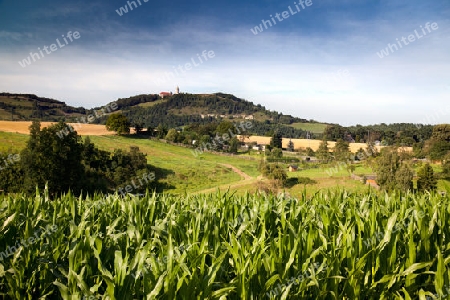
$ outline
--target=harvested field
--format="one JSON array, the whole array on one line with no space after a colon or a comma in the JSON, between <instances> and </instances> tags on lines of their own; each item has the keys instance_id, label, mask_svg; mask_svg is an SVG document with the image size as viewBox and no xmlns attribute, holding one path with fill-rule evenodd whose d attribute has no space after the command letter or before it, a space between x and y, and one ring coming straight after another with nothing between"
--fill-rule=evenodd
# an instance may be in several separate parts
<instances>
[{"instance_id":1,"label":"harvested field","mask_svg":"<svg viewBox=\"0 0 450 300\"><path fill-rule=\"evenodd\" d=\"M110 135L114 135L115 133L107 130L104 125L89 124L75 123L68 123L73 126L79 135L90 135L95 136ZM0 131L4 132L8 132L25 134L29 134L29 127L32 122L28 121L0 121ZM41 122L41 128L49 126L56 123L53 122Z\"/></svg>"},{"instance_id":2,"label":"harvested field","mask_svg":"<svg viewBox=\"0 0 450 300\"><path fill-rule=\"evenodd\" d=\"M291 139L294 144L294 149L305 149L309 146L313 151L317 151L322 140L295 139ZM271 137L257 136L251 136L245 138L244 142L247 143L255 142L261 145L266 145L270 144ZM364 143L350 143L350 151L354 153L358 151L361 148L366 149L368 144ZM287 148L290 139L283 138L282 143L283 148ZM398 151L412 152L412 147L403 147ZM328 141L328 146L331 151L337 142ZM376 146L376 147L379 152L382 146ZM237 137L241 140L240 136Z\"/></svg>"}]
</instances>

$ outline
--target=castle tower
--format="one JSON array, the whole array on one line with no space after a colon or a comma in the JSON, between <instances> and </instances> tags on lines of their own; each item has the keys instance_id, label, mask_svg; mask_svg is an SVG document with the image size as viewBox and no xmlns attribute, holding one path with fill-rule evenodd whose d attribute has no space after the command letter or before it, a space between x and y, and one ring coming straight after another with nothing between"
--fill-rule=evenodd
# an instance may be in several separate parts
<instances>
[{"instance_id":1,"label":"castle tower","mask_svg":"<svg viewBox=\"0 0 450 300\"><path fill-rule=\"evenodd\" d=\"M176 90L176 94L179 94L179 87L177 85Z\"/></svg>"}]
</instances>

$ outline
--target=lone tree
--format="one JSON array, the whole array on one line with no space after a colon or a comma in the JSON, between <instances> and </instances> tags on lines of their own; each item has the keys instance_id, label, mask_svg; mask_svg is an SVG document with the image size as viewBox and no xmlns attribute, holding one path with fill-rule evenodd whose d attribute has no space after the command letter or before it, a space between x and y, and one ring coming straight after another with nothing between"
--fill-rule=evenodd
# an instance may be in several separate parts
<instances>
[{"instance_id":1,"label":"lone tree","mask_svg":"<svg viewBox=\"0 0 450 300\"><path fill-rule=\"evenodd\" d=\"M328 161L330 157L329 149L328 146L328 142L325 140L323 140L319 146L318 151L317 149L316 154L317 158L324 161Z\"/></svg>"},{"instance_id":2,"label":"lone tree","mask_svg":"<svg viewBox=\"0 0 450 300\"><path fill-rule=\"evenodd\" d=\"M41 130L40 122L34 121L30 127L30 138L25 149L21 152L21 164L25 175L24 180L24 185L30 192L38 186L42 190L47 183L50 191L57 194L71 190L78 193L82 188L82 181L84 173L84 168L82 164L82 149L81 137L75 132L70 132L61 138L56 134L67 128L67 124L61 122Z\"/></svg>"},{"instance_id":3,"label":"lone tree","mask_svg":"<svg viewBox=\"0 0 450 300\"><path fill-rule=\"evenodd\" d=\"M390 192L394 190L402 190L400 191L412 190L412 182L414 173L408 166L401 161L400 157L396 148L386 148L381 152L381 156L378 158L375 168L377 175L377 182L383 190Z\"/></svg>"},{"instance_id":4,"label":"lone tree","mask_svg":"<svg viewBox=\"0 0 450 300\"><path fill-rule=\"evenodd\" d=\"M142 132L143 128L144 128L142 123L134 123L134 129L136 133L136 134L140 134Z\"/></svg>"},{"instance_id":5,"label":"lone tree","mask_svg":"<svg viewBox=\"0 0 450 300\"><path fill-rule=\"evenodd\" d=\"M125 134L129 134L130 132L130 127L131 125L127 118L123 115L118 113L116 114L111 114L108 118L106 122L106 126L107 130L111 131L115 131L118 135Z\"/></svg>"},{"instance_id":6,"label":"lone tree","mask_svg":"<svg viewBox=\"0 0 450 300\"><path fill-rule=\"evenodd\" d=\"M277 132L275 132L270 142L270 146L273 148L277 148L282 149L282 137L281 133Z\"/></svg>"},{"instance_id":7,"label":"lone tree","mask_svg":"<svg viewBox=\"0 0 450 300\"><path fill-rule=\"evenodd\" d=\"M341 139L338 139L336 143L334 148L334 152L335 160L338 161L345 161L349 159L350 151L349 143Z\"/></svg>"},{"instance_id":8,"label":"lone tree","mask_svg":"<svg viewBox=\"0 0 450 300\"><path fill-rule=\"evenodd\" d=\"M276 164L262 164L261 169L262 174L267 178L273 180L276 184L280 186L284 186L286 184L287 176L286 172L282 165Z\"/></svg>"},{"instance_id":9,"label":"lone tree","mask_svg":"<svg viewBox=\"0 0 450 300\"><path fill-rule=\"evenodd\" d=\"M418 174L417 187L419 191L432 191L436 189L437 187L437 181L434 175L434 172L431 166L427 163L418 171L417 176Z\"/></svg>"},{"instance_id":10,"label":"lone tree","mask_svg":"<svg viewBox=\"0 0 450 300\"><path fill-rule=\"evenodd\" d=\"M229 141L230 145L229 152L232 153L236 154L238 152L239 142L237 138L235 137L234 137Z\"/></svg>"},{"instance_id":11,"label":"lone tree","mask_svg":"<svg viewBox=\"0 0 450 300\"><path fill-rule=\"evenodd\" d=\"M294 152L294 144L291 139L290 141L289 139L288 147L287 145L287 150L290 152Z\"/></svg>"}]
</instances>

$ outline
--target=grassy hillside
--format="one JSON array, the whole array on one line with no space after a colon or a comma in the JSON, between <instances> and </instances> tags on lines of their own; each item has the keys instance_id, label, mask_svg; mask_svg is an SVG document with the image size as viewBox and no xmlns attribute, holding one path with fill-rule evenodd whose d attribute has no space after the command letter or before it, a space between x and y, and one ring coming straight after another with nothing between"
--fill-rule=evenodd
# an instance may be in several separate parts
<instances>
[{"instance_id":1,"label":"grassy hillside","mask_svg":"<svg viewBox=\"0 0 450 300\"><path fill-rule=\"evenodd\" d=\"M0 132L0 152L6 153L7 152L12 151L16 152L20 151L25 148L26 144L28 140L29 136L24 134L10 133L4 132Z\"/></svg>"},{"instance_id":2,"label":"grassy hillside","mask_svg":"<svg viewBox=\"0 0 450 300\"><path fill-rule=\"evenodd\" d=\"M327 126L328 126L328 124L318 123L294 123L289 126L291 126L297 129L302 129L300 130L308 131L315 134L322 134Z\"/></svg>"},{"instance_id":3,"label":"grassy hillside","mask_svg":"<svg viewBox=\"0 0 450 300\"><path fill-rule=\"evenodd\" d=\"M87 111L83 108L77 108L66 105L66 103L52 99L40 97L30 94L18 94L0 93L0 120L22 120L26 121L27 120L38 119L44 121L57 121L63 118L70 120L74 120L79 117L83 116Z\"/></svg>"},{"instance_id":4,"label":"grassy hillside","mask_svg":"<svg viewBox=\"0 0 450 300\"><path fill-rule=\"evenodd\" d=\"M240 176L225 165L232 165L250 176L255 177L259 175L257 168L258 160L250 160L238 157L223 156L209 153L205 153L198 157L193 156L191 149L176 146L149 139L140 139L112 136L93 136L89 138L101 149L111 151L118 148L123 149L129 149L130 145L138 146L143 153L147 154L148 163L164 170L159 175L164 178L160 180L174 187L166 192L171 193L195 192L223 185L228 185L242 181Z\"/></svg>"},{"instance_id":5,"label":"grassy hillside","mask_svg":"<svg viewBox=\"0 0 450 300\"><path fill-rule=\"evenodd\" d=\"M101 149L109 151L116 149L129 150L130 146L138 146L143 153L147 154L148 163L159 168L159 180L172 187L167 193L181 194L187 192L191 193L202 192L213 192L218 189L225 191L230 188L240 194L244 194L248 191L253 192L258 191L258 184L261 180L260 173L257 169L261 156L257 155L250 156L246 155L232 156L205 153L197 157L193 155L192 149L176 146L155 140L143 139L133 137L109 136L89 136L92 142ZM288 174L292 177L304 176L316 179L318 184L308 187L308 194L325 187L336 185L358 190L367 190L366 186L356 181L348 180L348 174L345 170L341 170L331 179L327 174L325 169L312 169ZM25 147L28 136L19 134L7 133L0 132L0 141L4 142L0 146L0 151L7 152L9 148L18 151ZM304 185L296 185L285 190L297 194L303 191ZM357 168L357 172L364 173L370 173L363 168ZM244 175L237 173L231 166L246 174Z\"/></svg>"},{"instance_id":6,"label":"grassy hillside","mask_svg":"<svg viewBox=\"0 0 450 300\"><path fill-rule=\"evenodd\" d=\"M170 188L164 192L171 194L198 193L211 193L217 190L226 191L230 189L239 195L243 195L248 192L256 192L267 183L258 170L258 164L263 156L255 154L231 156L205 153L197 157L191 153L193 149L181 147L159 141L143 138L115 136L90 136L91 141L100 149L110 151L117 149L129 150L130 146L138 146L142 152L146 154L148 163L158 168L157 176L160 181ZM294 196L300 195L306 191L307 195L311 195L323 189L333 188L337 186L355 192L368 192L371 188L356 180L351 179L346 168L341 168L331 165L314 168L305 168L301 166L300 171L287 173L289 178L298 178L307 177L317 181L313 184L288 184L284 191ZM19 151L25 147L28 136L20 134L0 132L0 152ZM356 165L355 174L374 174L373 170L363 164ZM438 191L450 191L450 181L438 180ZM436 174L441 171L440 167L435 166Z\"/></svg>"}]
</instances>

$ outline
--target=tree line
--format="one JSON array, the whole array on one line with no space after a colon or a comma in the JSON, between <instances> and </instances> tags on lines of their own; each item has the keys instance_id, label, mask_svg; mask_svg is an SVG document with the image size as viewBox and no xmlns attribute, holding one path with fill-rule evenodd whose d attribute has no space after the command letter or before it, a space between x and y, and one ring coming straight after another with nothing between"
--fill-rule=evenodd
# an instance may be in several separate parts
<instances>
[{"instance_id":1,"label":"tree line","mask_svg":"<svg viewBox=\"0 0 450 300\"><path fill-rule=\"evenodd\" d=\"M100 192L107 193L115 192L119 187L128 185L132 180L150 176L154 179L141 181L139 186L133 187L133 193L143 192L147 189L159 191L161 187L155 175L155 168L147 164L146 156L136 147L130 147L129 151L118 149L110 152L98 149L88 137L83 140L75 131L71 131L66 135L60 136L56 134L68 126L63 121L46 128L41 128L40 121L34 121L30 127L30 136L25 148L20 153L20 161L0 169L0 190L9 193L23 192L32 194L36 188L43 189L47 186L52 195L57 195L70 191L75 194ZM7 159L9 154L0 154L0 161Z\"/></svg>"}]
</instances>

